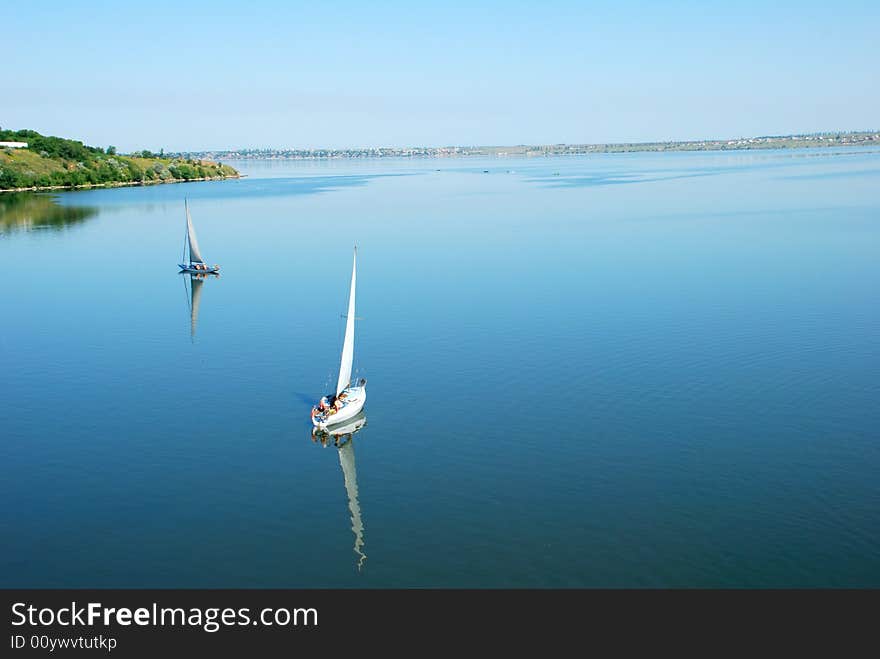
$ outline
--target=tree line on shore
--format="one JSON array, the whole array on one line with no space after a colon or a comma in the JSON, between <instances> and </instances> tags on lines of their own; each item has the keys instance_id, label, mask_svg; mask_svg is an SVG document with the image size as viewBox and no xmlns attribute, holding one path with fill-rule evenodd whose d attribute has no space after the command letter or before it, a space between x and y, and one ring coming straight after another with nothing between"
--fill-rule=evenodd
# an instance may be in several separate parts
<instances>
[{"instance_id":1,"label":"tree line on shore","mask_svg":"<svg viewBox=\"0 0 880 659\"><path fill-rule=\"evenodd\" d=\"M0 189L44 187L69 187L121 183L142 183L183 181L199 179L238 176L237 170L221 163L192 158L167 158L162 150L158 155L147 150L125 155L118 154L114 146L103 149L86 145L78 141L52 136L45 136L33 130L0 130L0 142L27 142L27 148L0 147Z\"/></svg>"}]
</instances>

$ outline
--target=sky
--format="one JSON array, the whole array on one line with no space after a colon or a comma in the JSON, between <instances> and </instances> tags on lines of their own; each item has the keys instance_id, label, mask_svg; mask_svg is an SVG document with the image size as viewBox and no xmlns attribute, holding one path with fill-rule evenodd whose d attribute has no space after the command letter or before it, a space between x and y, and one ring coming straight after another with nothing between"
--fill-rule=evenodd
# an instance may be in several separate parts
<instances>
[{"instance_id":1,"label":"sky","mask_svg":"<svg viewBox=\"0 0 880 659\"><path fill-rule=\"evenodd\" d=\"M621 142L719 138L880 128L880 2L663 2L620 0L616 2L508 1L341 2L249 1L47 2L19 3L1 13L0 126L74 138L95 146L116 145L119 149L326 148L389 146L495 145Z\"/></svg>"}]
</instances>

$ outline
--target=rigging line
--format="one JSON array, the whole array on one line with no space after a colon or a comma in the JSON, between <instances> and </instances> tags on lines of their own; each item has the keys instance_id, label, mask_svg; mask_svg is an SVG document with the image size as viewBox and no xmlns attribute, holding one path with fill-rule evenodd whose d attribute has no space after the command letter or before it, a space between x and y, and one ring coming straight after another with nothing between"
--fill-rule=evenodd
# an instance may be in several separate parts
<instances>
[{"instance_id":1,"label":"rigging line","mask_svg":"<svg viewBox=\"0 0 880 659\"><path fill-rule=\"evenodd\" d=\"M181 273L181 278L183 279L185 295L186 306L188 311L191 311L191 304L189 290L186 280L188 276L187 273Z\"/></svg>"},{"instance_id":2,"label":"rigging line","mask_svg":"<svg viewBox=\"0 0 880 659\"><path fill-rule=\"evenodd\" d=\"M191 315L192 308L191 310L191 302L186 280L190 276L186 273L180 273L180 275L183 279L186 305L188 311Z\"/></svg>"}]
</instances>

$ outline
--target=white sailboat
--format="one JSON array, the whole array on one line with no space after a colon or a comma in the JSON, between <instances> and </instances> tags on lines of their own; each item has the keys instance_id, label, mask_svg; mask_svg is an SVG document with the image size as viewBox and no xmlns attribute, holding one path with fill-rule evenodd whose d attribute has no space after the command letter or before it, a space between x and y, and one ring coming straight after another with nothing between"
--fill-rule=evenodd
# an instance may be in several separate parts
<instances>
[{"instance_id":1,"label":"white sailboat","mask_svg":"<svg viewBox=\"0 0 880 659\"><path fill-rule=\"evenodd\" d=\"M355 247L354 252L346 326L340 368L335 393L324 395L317 405L312 408L311 416L314 427L325 428L343 423L358 414L362 409L366 399L365 378L352 383L351 374L353 361L355 313L356 270L357 248Z\"/></svg>"},{"instance_id":2,"label":"white sailboat","mask_svg":"<svg viewBox=\"0 0 880 659\"><path fill-rule=\"evenodd\" d=\"M199 248L187 201L185 199L186 235L184 243L184 252L182 261L179 265L182 271L186 272L201 273L214 273L219 272L219 265L215 265L211 266L205 263Z\"/></svg>"}]
</instances>

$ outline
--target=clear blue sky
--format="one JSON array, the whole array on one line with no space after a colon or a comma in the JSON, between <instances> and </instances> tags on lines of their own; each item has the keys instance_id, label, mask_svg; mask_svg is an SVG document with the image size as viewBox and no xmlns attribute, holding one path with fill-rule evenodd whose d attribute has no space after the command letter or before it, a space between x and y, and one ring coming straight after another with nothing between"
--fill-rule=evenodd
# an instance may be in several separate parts
<instances>
[{"instance_id":1,"label":"clear blue sky","mask_svg":"<svg viewBox=\"0 0 880 659\"><path fill-rule=\"evenodd\" d=\"M149 0L129 3L57 2L20 3L3 13L0 77L0 126L74 137L93 145L176 150L231 147L311 147L568 143L728 137L880 127L880 2L596 2L292 2L251 0L196 2Z\"/></svg>"}]
</instances>

